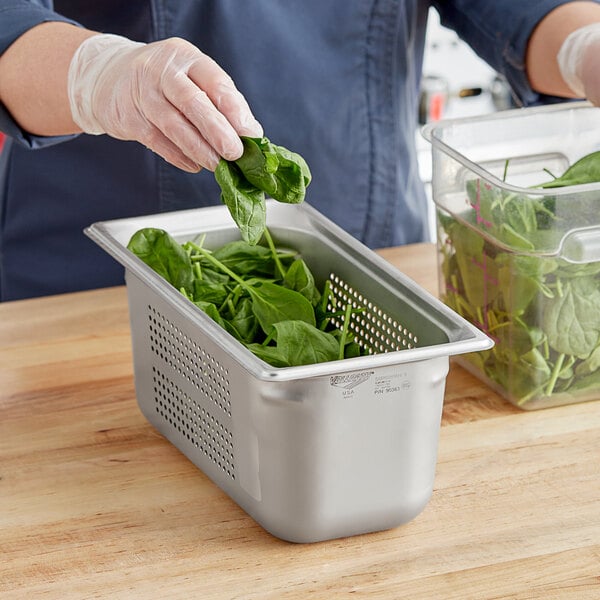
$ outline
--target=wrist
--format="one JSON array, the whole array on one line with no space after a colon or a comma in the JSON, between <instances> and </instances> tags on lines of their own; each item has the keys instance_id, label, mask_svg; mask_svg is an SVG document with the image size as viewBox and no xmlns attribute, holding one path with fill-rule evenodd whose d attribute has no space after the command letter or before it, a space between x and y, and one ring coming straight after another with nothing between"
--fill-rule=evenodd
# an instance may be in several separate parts
<instances>
[{"instance_id":1,"label":"wrist","mask_svg":"<svg viewBox=\"0 0 600 600\"><path fill-rule=\"evenodd\" d=\"M146 45L121 36L110 34L99 34L88 38L77 48L70 63L68 74L68 97L73 121L86 133L96 135L106 133L94 113L94 95L105 73L118 57L122 56L125 52Z\"/></svg>"},{"instance_id":2,"label":"wrist","mask_svg":"<svg viewBox=\"0 0 600 600\"><path fill-rule=\"evenodd\" d=\"M557 61L562 78L575 95L579 97L586 97L586 92L583 77L586 54L591 45L600 41L600 22L596 22L577 29L567 36L565 40L562 44L557 55Z\"/></svg>"}]
</instances>

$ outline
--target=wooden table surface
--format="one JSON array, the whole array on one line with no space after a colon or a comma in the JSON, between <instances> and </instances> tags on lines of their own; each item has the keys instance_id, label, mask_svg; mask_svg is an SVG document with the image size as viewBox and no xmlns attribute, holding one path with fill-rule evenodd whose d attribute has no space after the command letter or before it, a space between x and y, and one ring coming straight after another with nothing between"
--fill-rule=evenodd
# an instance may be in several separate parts
<instances>
[{"instance_id":1,"label":"wooden table surface","mask_svg":"<svg viewBox=\"0 0 600 600\"><path fill-rule=\"evenodd\" d=\"M434 493L426 509L414 521L392 530L303 546L284 542L269 535L146 422L135 401L125 288L117 288L0 304L0 598L272 599L362 597L392 599L600 599L600 403L596 401L532 412L516 410L458 366L453 364L448 377ZM383 250L380 254L434 293L437 286L434 249L430 244Z\"/></svg>"}]
</instances>

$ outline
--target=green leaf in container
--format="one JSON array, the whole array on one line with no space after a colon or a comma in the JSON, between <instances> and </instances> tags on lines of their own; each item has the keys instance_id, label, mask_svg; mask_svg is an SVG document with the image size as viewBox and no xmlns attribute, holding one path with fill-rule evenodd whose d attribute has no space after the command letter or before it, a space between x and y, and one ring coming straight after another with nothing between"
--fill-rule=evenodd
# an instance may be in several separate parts
<instances>
[{"instance_id":1,"label":"green leaf in container","mask_svg":"<svg viewBox=\"0 0 600 600\"><path fill-rule=\"evenodd\" d=\"M136 232L129 241L127 248L137 256L145 263L177 289L184 289L188 292L192 291L193 285L192 264L189 256L179 243L163 230L155 228L145 228Z\"/></svg>"},{"instance_id":2,"label":"green leaf in container","mask_svg":"<svg viewBox=\"0 0 600 600\"><path fill-rule=\"evenodd\" d=\"M502 223L498 230L498 237L500 241L513 248L526 251L532 251L535 249L533 243L507 223Z\"/></svg>"},{"instance_id":3,"label":"green leaf in container","mask_svg":"<svg viewBox=\"0 0 600 600\"><path fill-rule=\"evenodd\" d=\"M583 157L571 165L561 176L550 181L537 186L546 189L600 182L600 150L589 154Z\"/></svg>"},{"instance_id":4,"label":"green leaf in container","mask_svg":"<svg viewBox=\"0 0 600 600\"><path fill-rule=\"evenodd\" d=\"M335 337L328 333L323 332L304 321L296 321L290 320L279 322L274 325L276 332L275 336L276 344L275 348L271 347L258 347L254 344L248 346L256 355L270 362L274 360L281 366L306 365L335 360L338 358L339 344Z\"/></svg>"},{"instance_id":5,"label":"green leaf in container","mask_svg":"<svg viewBox=\"0 0 600 600\"><path fill-rule=\"evenodd\" d=\"M203 266L201 270L201 280L207 283L220 284L224 284L229 281L229 277L225 274L221 272L206 266Z\"/></svg>"},{"instance_id":6,"label":"green leaf in container","mask_svg":"<svg viewBox=\"0 0 600 600\"><path fill-rule=\"evenodd\" d=\"M576 370L576 374L580 376L584 376L593 373L599 369L600 369L600 347L596 347L592 352L588 358L583 361L577 366Z\"/></svg>"},{"instance_id":7,"label":"green leaf in container","mask_svg":"<svg viewBox=\"0 0 600 600\"><path fill-rule=\"evenodd\" d=\"M255 286L250 285L246 288L252 299L254 312L265 334L269 335L273 326L279 322L289 320L302 321L314 326L315 322L314 310L310 302L300 293L270 282L266 281L259 283Z\"/></svg>"},{"instance_id":8,"label":"green leaf in container","mask_svg":"<svg viewBox=\"0 0 600 600\"><path fill-rule=\"evenodd\" d=\"M223 264L234 272L240 275L244 275L248 273L258 273L266 275L273 276L275 269L275 263L272 253L268 248L258 245L249 245L248 243L238 240L224 245L214 251L212 255Z\"/></svg>"},{"instance_id":9,"label":"green leaf in container","mask_svg":"<svg viewBox=\"0 0 600 600\"><path fill-rule=\"evenodd\" d=\"M234 327L237 333L236 337L241 341L245 343L250 343L255 339L259 326L259 324L253 310L253 302L248 298L242 298L237 306L237 310L230 320L230 324Z\"/></svg>"},{"instance_id":10,"label":"green leaf in container","mask_svg":"<svg viewBox=\"0 0 600 600\"><path fill-rule=\"evenodd\" d=\"M523 235L533 232L537 229L536 211L534 202L526 196L511 193L506 195L503 202L504 217L506 221L516 233Z\"/></svg>"},{"instance_id":11,"label":"green leaf in container","mask_svg":"<svg viewBox=\"0 0 600 600\"><path fill-rule=\"evenodd\" d=\"M290 364L303 365L336 360L339 352L339 342L330 334L319 330L315 327L303 321L295 321L291 320L275 324L277 345L278 350L286 357Z\"/></svg>"},{"instance_id":12,"label":"green leaf in container","mask_svg":"<svg viewBox=\"0 0 600 600\"><path fill-rule=\"evenodd\" d=\"M231 335L256 355L275 367L302 365L364 355L369 352L357 343L349 332L347 323L352 315L363 311L349 304L335 306L333 312L328 308L331 292L329 281L324 282L322 292L318 289L310 269L293 248L276 247L269 232L264 235L269 246L251 246L239 240L221 246L212 251L204 247L202 242L187 241L181 246L163 230L146 229L138 231L130 240L129 249L144 259L199 308ZM341 311L344 315L344 328L339 331L331 316L340 316Z\"/></svg>"},{"instance_id":13,"label":"green leaf in container","mask_svg":"<svg viewBox=\"0 0 600 600\"><path fill-rule=\"evenodd\" d=\"M524 313L539 290L539 286L536 280L528 276L524 276L514 272L513 268L509 265L498 268L498 285L499 289L506 290L500 297L502 299L501 308L508 312L516 315L520 315Z\"/></svg>"},{"instance_id":14,"label":"green leaf in container","mask_svg":"<svg viewBox=\"0 0 600 600\"><path fill-rule=\"evenodd\" d=\"M477 232L465 226L458 235L454 237L453 242L456 251L455 255L462 278L465 294L471 306L484 308L492 301L497 293L497 271L497 267L494 261L484 251L484 238Z\"/></svg>"},{"instance_id":15,"label":"green leaf in container","mask_svg":"<svg viewBox=\"0 0 600 600\"><path fill-rule=\"evenodd\" d=\"M201 300L197 300L193 303L203 311L218 324L222 327L226 329L226 325L225 321L220 314L217 308L213 303Z\"/></svg>"},{"instance_id":16,"label":"green leaf in container","mask_svg":"<svg viewBox=\"0 0 600 600\"><path fill-rule=\"evenodd\" d=\"M557 352L578 357L583 359L587 358L597 345L600 340L600 290L597 282L593 278L586 277L574 280L565 282L560 294L556 294L554 298L546 299L543 314L543 328L547 334L549 343Z\"/></svg>"},{"instance_id":17,"label":"green leaf in container","mask_svg":"<svg viewBox=\"0 0 600 600\"><path fill-rule=\"evenodd\" d=\"M302 259L296 259L291 265L287 271L284 278L284 286L300 293L310 301L313 306L317 305L320 299L321 295L316 286L312 273L306 264Z\"/></svg>"}]
</instances>

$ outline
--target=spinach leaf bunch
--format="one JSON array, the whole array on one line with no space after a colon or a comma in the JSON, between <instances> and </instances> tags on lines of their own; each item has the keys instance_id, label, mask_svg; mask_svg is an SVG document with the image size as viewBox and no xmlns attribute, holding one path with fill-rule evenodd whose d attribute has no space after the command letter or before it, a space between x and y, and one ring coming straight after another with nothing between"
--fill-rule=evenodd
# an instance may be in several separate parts
<instances>
[{"instance_id":1,"label":"spinach leaf bunch","mask_svg":"<svg viewBox=\"0 0 600 600\"><path fill-rule=\"evenodd\" d=\"M258 243L265 229L266 218L265 197L268 196L280 202L294 204L300 203L304 200L307 187L312 179L308 165L300 155L280 146L273 144L266 138L254 138L241 136L244 149L243 155L235 161L228 161L221 159L215 171L215 178L221 189L221 200L228 208L241 233L242 239L251 246Z\"/></svg>"},{"instance_id":2,"label":"spinach leaf bunch","mask_svg":"<svg viewBox=\"0 0 600 600\"><path fill-rule=\"evenodd\" d=\"M555 196L532 196L510 192L478 179L467 181L466 188L469 203L473 209L462 215L460 221L438 210L438 223L446 243L440 244L442 255L442 274L445 284L444 301L460 314L486 331L497 342L491 350L465 356L476 369L504 390L511 399L524 406L528 403L542 405L560 394L587 394L600 387L600 262L572 263L544 251L557 247L560 239L570 228L596 222L600 204L595 198L583 197L569 211L568 220L557 210ZM552 188L600 181L600 152L588 155L575 163L561 176L539 187Z\"/></svg>"},{"instance_id":3,"label":"spinach leaf bunch","mask_svg":"<svg viewBox=\"0 0 600 600\"><path fill-rule=\"evenodd\" d=\"M351 306L337 306L327 281L320 290L308 266L296 251L276 247L268 230L263 231L266 245L251 245L242 240L233 241L212 251L204 248L201 242L190 241L180 244L163 229L145 228L136 232L129 241L128 249L136 255L257 356L276 368L312 364L359 356L368 352L355 341L349 327L352 315L363 311ZM341 329L334 326L331 319L344 323Z\"/></svg>"}]
</instances>

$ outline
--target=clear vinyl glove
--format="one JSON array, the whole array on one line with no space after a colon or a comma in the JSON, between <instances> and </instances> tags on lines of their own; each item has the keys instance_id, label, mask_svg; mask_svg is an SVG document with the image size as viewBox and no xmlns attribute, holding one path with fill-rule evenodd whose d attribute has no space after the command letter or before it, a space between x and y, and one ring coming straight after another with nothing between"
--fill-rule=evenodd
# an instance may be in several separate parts
<instances>
[{"instance_id":1,"label":"clear vinyl glove","mask_svg":"<svg viewBox=\"0 0 600 600\"><path fill-rule=\"evenodd\" d=\"M191 172L206 168L214 171L221 156L229 161L239 158L244 150L239 135L258 137L263 135L262 127L253 116L245 98L236 88L231 78L213 60L187 41L179 38L172 38L148 44L136 42L117 35L99 34L89 38L80 45L71 61L68 78L68 94L73 120L84 132L95 135L104 134L123 140L136 140L179 168Z\"/></svg>"},{"instance_id":2,"label":"clear vinyl glove","mask_svg":"<svg viewBox=\"0 0 600 600\"><path fill-rule=\"evenodd\" d=\"M586 98L596 106L600 106L600 23L594 23L573 31L564 41L558 53L557 58L559 69L564 80L577 97Z\"/></svg>"}]
</instances>

